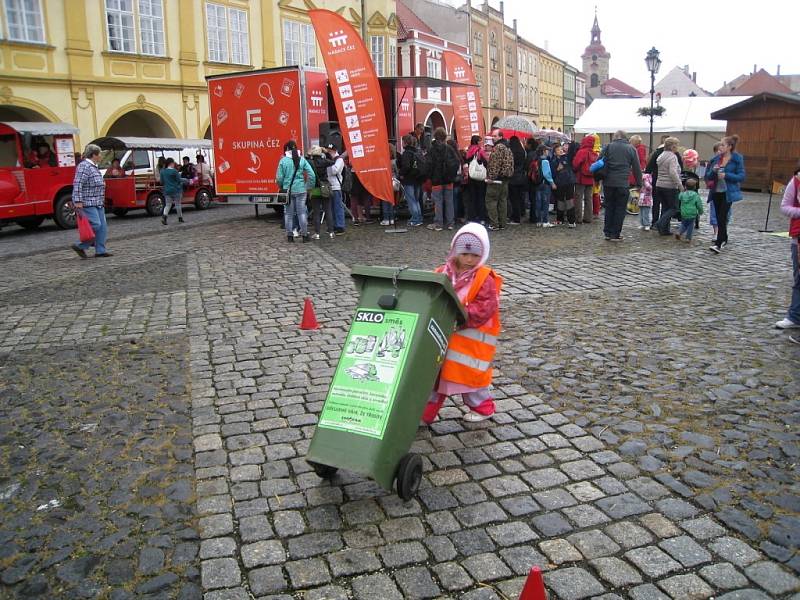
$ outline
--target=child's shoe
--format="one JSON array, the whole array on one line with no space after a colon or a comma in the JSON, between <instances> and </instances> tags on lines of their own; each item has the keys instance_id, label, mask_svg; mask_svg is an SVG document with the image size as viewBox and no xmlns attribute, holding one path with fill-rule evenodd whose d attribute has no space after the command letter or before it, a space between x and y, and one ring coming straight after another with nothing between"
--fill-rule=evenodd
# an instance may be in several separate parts
<instances>
[{"instance_id":1,"label":"child's shoe","mask_svg":"<svg viewBox=\"0 0 800 600\"><path fill-rule=\"evenodd\" d=\"M486 415L477 412L471 411L465 414L463 418L464 421L474 423L481 422L492 418L494 413Z\"/></svg>"},{"instance_id":2,"label":"child's shoe","mask_svg":"<svg viewBox=\"0 0 800 600\"><path fill-rule=\"evenodd\" d=\"M425 424L430 425L437 419L439 410L440 410L444 402L444 400L437 402L428 402L426 406L422 416L422 420Z\"/></svg>"}]
</instances>

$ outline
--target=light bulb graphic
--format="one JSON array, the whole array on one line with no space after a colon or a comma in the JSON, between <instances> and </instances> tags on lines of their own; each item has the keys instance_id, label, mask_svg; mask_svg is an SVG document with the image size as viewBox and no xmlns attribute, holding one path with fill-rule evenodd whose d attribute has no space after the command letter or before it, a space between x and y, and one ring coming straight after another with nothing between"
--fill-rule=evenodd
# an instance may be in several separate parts
<instances>
[{"instance_id":1,"label":"light bulb graphic","mask_svg":"<svg viewBox=\"0 0 800 600\"><path fill-rule=\"evenodd\" d=\"M263 99L270 105L274 105L275 101L270 87L268 83L264 82L259 87L258 95Z\"/></svg>"}]
</instances>

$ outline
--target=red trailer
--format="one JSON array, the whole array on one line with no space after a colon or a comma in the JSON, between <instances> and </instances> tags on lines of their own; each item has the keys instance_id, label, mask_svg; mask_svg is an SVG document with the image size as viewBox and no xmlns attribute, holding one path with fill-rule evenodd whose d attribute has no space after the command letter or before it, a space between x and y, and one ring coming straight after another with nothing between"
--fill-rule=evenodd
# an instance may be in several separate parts
<instances>
[{"instance_id":1,"label":"red trailer","mask_svg":"<svg viewBox=\"0 0 800 600\"><path fill-rule=\"evenodd\" d=\"M184 189L182 205L193 205L200 210L208 208L215 196L213 174L213 158L211 141L206 139L185 139L130 137L113 137L107 136L92 141L102 149L101 160L98 166L105 177L106 191L106 209L111 211L117 216L123 216L131 210L144 209L151 216L161 215L165 201L162 187L157 176L158 157L172 157L176 162L176 167L180 167L183 155L194 161L197 155L202 155L209 167L210 177L205 181L199 179L190 181ZM108 177L108 170L114 159L118 159L126 176L120 177Z\"/></svg>"},{"instance_id":2,"label":"red trailer","mask_svg":"<svg viewBox=\"0 0 800 600\"><path fill-rule=\"evenodd\" d=\"M27 229L36 229L47 218L52 218L60 228L75 227L75 218L71 200L76 158L73 136L78 133L78 129L67 123L31 122L1 122L0 127L0 226L13 222Z\"/></svg>"}]
</instances>

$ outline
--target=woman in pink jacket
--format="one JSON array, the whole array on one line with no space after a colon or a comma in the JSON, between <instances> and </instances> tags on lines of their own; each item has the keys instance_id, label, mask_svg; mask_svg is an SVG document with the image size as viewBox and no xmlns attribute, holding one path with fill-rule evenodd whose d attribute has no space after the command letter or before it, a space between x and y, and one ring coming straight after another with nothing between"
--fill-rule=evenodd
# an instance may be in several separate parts
<instances>
[{"instance_id":1,"label":"woman in pink jacket","mask_svg":"<svg viewBox=\"0 0 800 600\"><path fill-rule=\"evenodd\" d=\"M798 163L793 176L786 187L781 205L781 211L790 218L789 235L791 239L791 251L794 279L791 302L786 317L775 324L778 329L800 329L800 259L798 255L800 251L798 244L800 244L800 163Z\"/></svg>"}]
</instances>

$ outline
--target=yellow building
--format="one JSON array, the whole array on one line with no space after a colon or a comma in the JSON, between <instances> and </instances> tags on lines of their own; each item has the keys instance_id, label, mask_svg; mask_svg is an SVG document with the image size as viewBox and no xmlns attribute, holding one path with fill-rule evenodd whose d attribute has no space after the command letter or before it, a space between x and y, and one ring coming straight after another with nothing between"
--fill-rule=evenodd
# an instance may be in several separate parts
<instances>
[{"instance_id":1,"label":"yellow building","mask_svg":"<svg viewBox=\"0 0 800 600\"><path fill-rule=\"evenodd\" d=\"M539 65L539 111L540 127L550 129L555 129L563 131L564 88L564 62L541 49Z\"/></svg>"},{"instance_id":2,"label":"yellow building","mask_svg":"<svg viewBox=\"0 0 800 600\"><path fill-rule=\"evenodd\" d=\"M192 138L210 137L209 107L204 76L228 72L298 64L323 66L307 10L323 7L340 13L368 37L367 44L380 75L393 73L396 62L396 28L395 1L391 0L6 0L0 3L0 121L64 121L80 128L79 147L103 135L117 135ZM366 5L367 22L362 25L361 6Z\"/></svg>"}]
</instances>

